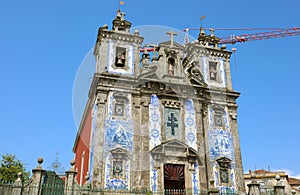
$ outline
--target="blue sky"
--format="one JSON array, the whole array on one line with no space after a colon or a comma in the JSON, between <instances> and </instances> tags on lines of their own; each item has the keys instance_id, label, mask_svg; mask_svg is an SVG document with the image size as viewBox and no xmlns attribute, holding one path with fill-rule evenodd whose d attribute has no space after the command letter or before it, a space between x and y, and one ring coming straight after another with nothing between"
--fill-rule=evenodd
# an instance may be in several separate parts
<instances>
[{"instance_id":1,"label":"blue sky","mask_svg":"<svg viewBox=\"0 0 300 195\"><path fill-rule=\"evenodd\" d=\"M59 159L65 169L69 169L69 162L73 157L72 149L77 130L73 116L72 101L73 84L78 70L83 59L95 44L98 27L108 23L111 28L111 22L115 16L118 5L118 0L104 0L76 1L64 0L40 1L34 0L22 1L13 0L0 2L0 63L1 67L0 78L1 99L0 104L0 154L10 153L14 154L27 165L28 170L36 166L36 159L40 156L44 156L44 168L49 167L59 152ZM300 118L300 106L298 102L300 98L299 81L300 64L298 58L299 54L300 36L296 36L237 44L233 46L228 45L229 50L232 46L238 49L231 61L233 85L235 90L242 93L238 101L238 118L241 147L245 173L250 169L267 169L269 165L271 170L286 169L293 175L300 175L299 158L298 151L300 147L300 128L298 123ZM198 28L200 24L200 17L205 15L203 22L204 27L223 28L274 27L299 27L300 16L299 11L300 2L296 0L281 1L277 0L227 1L207 1L195 0L185 1L155 0L149 1L125 0L125 5L121 6L122 11L126 12L126 19L132 22L133 26L150 25L159 25L172 27L177 29L192 28ZM216 35L221 37L235 34L252 33L247 31L215 31ZM198 32L194 31L190 34L196 37Z\"/></svg>"}]
</instances>

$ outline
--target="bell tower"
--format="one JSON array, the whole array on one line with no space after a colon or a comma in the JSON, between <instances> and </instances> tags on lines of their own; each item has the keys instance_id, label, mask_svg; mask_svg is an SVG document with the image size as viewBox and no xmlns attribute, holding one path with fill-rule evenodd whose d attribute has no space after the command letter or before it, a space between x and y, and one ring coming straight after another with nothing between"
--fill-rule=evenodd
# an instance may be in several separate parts
<instances>
[{"instance_id":1,"label":"bell tower","mask_svg":"<svg viewBox=\"0 0 300 195\"><path fill-rule=\"evenodd\" d=\"M143 40L143 37L139 36L139 32L135 31L132 35L130 31L131 23L124 18L125 14L119 10L115 18L112 23L112 30L108 30L108 25L105 25L99 28L98 33L97 39L95 47L94 54L96 58L96 73L105 73L123 75L134 77L138 76L140 70L139 65L139 49L141 44Z\"/></svg>"}]
</instances>

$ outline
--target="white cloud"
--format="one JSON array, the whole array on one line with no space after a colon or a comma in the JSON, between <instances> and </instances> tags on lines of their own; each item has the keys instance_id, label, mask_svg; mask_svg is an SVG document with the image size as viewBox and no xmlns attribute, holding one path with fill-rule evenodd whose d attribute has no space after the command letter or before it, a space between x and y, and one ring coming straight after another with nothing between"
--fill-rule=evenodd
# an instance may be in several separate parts
<instances>
[{"instance_id":1,"label":"white cloud","mask_svg":"<svg viewBox=\"0 0 300 195\"><path fill-rule=\"evenodd\" d=\"M284 168L282 169L274 169L271 171L276 172L284 172L290 177L296 178L300 179L300 175L298 172L298 174L293 172L293 171L289 169Z\"/></svg>"}]
</instances>

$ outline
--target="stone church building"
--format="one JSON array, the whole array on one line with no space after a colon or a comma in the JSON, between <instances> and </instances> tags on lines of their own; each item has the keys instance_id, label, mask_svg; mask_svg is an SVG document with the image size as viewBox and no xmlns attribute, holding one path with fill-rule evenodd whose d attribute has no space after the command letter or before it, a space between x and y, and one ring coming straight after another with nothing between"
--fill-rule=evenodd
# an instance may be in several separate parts
<instances>
[{"instance_id":1,"label":"stone church building","mask_svg":"<svg viewBox=\"0 0 300 195\"><path fill-rule=\"evenodd\" d=\"M88 175L93 188L102 189L125 190L137 190L141 189L157 192L165 190L189 190L193 193L207 192L212 188L219 189L219 192L233 192L241 195L245 191L240 147L237 124L237 107L236 100L240 93L233 91L230 70L230 59L231 53L223 46L219 46L220 39L214 35L213 31L208 35L201 29L197 40L183 45L174 41L174 32L169 32L170 40L151 47L144 48L143 37L137 30L130 32L131 23L124 18L124 14L119 11L112 23L112 30L106 25L99 28L94 54L96 59L96 69L90 89L87 103L73 148L76 163L75 168L78 172L77 181L80 186L84 184L86 175Z\"/></svg>"}]
</instances>

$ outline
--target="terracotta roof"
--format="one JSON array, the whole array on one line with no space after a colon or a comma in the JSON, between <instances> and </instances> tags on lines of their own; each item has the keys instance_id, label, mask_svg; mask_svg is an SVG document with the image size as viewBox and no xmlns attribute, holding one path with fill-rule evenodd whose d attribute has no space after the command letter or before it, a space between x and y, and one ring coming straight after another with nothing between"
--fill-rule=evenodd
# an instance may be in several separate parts
<instances>
[{"instance_id":1,"label":"terracotta roof","mask_svg":"<svg viewBox=\"0 0 300 195\"><path fill-rule=\"evenodd\" d=\"M264 170L257 170L253 171L253 173L258 174L262 174L271 173L271 172Z\"/></svg>"},{"instance_id":2,"label":"terracotta roof","mask_svg":"<svg viewBox=\"0 0 300 195\"><path fill-rule=\"evenodd\" d=\"M288 179L288 183L291 185L300 185L300 179L296 178L289 177Z\"/></svg>"}]
</instances>

